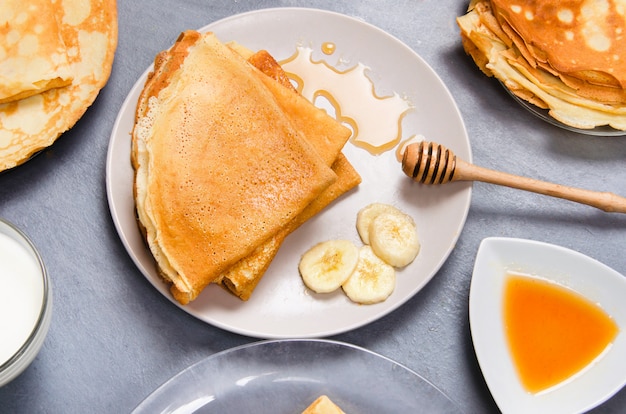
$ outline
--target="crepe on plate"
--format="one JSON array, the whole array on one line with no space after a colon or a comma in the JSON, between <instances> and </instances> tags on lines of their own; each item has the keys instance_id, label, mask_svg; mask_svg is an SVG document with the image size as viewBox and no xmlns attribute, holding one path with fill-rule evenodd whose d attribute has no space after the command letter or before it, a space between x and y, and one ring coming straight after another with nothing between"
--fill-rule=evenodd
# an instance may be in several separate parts
<instances>
[{"instance_id":1,"label":"crepe on plate","mask_svg":"<svg viewBox=\"0 0 626 414\"><path fill-rule=\"evenodd\" d=\"M138 101L136 120L132 135L132 160L135 171L135 200L139 221L160 273L171 285L172 294L182 305L194 300L203 289L231 267L281 231L336 180L337 176L308 140L305 131L299 128L280 106L277 99L264 84L264 75L211 33L203 34L186 30L169 50L160 53Z\"/></svg>"},{"instance_id":2,"label":"crepe on plate","mask_svg":"<svg viewBox=\"0 0 626 414\"><path fill-rule=\"evenodd\" d=\"M40 0L28 1L2 0L0 7L0 171L14 167L29 159L33 154L50 145L64 132L73 126L92 103L109 78L117 44L117 12L115 0L84 0L62 1Z\"/></svg>"},{"instance_id":3,"label":"crepe on plate","mask_svg":"<svg viewBox=\"0 0 626 414\"><path fill-rule=\"evenodd\" d=\"M267 51L262 50L255 53L236 43L229 43L230 47L244 57L261 72L260 77L277 98L280 105L296 124L300 125L306 132L307 139L311 142L321 156L337 175L337 180L323 192L280 232L255 249L252 254L239 261L216 279L215 281L243 300L248 300L277 253L285 238L305 222L326 207L332 202L356 186L361 182L361 177L340 151L351 134L350 130L298 94L287 75L282 68Z\"/></svg>"},{"instance_id":4,"label":"crepe on plate","mask_svg":"<svg viewBox=\"0 0 626 414\"><path fill-rule=\"evenodd\" d=\"M496 77L514 94L540 108L547 109L552 117L565 124L576 128L587 129L607 125L619 130L626 130L626 19L618 1L608 0L602 2L545 0L530 2L515 0L472 0L467 13L457 19L465 51L470 55L485 74Z\"/></svg>"}]
</instances>

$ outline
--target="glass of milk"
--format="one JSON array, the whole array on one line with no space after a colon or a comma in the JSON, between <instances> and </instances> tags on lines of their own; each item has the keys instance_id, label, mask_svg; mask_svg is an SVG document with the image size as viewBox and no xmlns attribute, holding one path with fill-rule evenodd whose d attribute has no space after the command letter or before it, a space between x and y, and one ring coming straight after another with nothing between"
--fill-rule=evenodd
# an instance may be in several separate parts
<instances>
[{"instance_id":1,"label":"glass of milk","mask_svg":"<svg viewBox=\"0 0 626 414\"><path fill-rule=\"evenodd\" d=\"M25 234L7 221L0 219L0 388L21 374L34 359L42 346L50 324L52 303L51 288L43 262L35 247Z\"/></svg>"}]
</instances>

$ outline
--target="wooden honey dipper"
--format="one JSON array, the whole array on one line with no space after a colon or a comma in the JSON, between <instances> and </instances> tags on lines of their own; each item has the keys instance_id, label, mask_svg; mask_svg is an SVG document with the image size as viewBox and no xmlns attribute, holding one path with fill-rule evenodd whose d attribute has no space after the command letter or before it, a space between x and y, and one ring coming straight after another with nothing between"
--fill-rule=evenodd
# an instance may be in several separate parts
<instances>
[{"instance_id":1,"label":"wooden honey dipper","mask_svg":"<svg viewBox=\"0 0 626 414\"><path fill-rule=\"evenodd\" d=\"M528 191L560 198L592 206L607 212L615 212L626 213L626 199L610 192L599 192L570 187L492 170L474 165L456 157L454 153L445 147L436 143L422 141L408 144L404 152L402 162L403 172L414 180L424 184L443 184L454 181L479 181Z\"/></svg>"}]
</instances>

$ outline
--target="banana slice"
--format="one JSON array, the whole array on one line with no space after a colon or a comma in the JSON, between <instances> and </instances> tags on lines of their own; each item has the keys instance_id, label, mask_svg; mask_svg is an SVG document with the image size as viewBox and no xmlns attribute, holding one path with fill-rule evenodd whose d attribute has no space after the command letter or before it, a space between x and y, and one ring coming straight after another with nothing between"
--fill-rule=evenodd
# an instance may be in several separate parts
<instances>
[{"instance_id":1,"label":"banana slice","mask_svg":"<svg viewBox=\"0 0 626 414\"><path fill-rule=\"evenodd\" d=\"M390 213L405 214L396 208L388 204L380 203L372 203L363 208L358 212L356 226L359 235L364 244L370 244L370 225L374 218L383 213Z\"/></svg>"},{"instance_id":2,"label":"banana slice","mask_svg":"<svg viewBox=\"0 0 626 414\"><path fill-rule=\"evenodd\" d=\"M345 293L353 302L364 304L372 304L384 301L390 296L395 287L396 276L395 269L381 259L375 254L370 246L366 245L359 248L358 261L356 268L352 274L342 286Z\"/></svg>"},{"instance_id":3,"label":"banana slice","mask_svg":"<svg viewBox=\"0 0 626 414\"><path fill-rule=\"evenodd\" d=\"M400 268L410 264L416 257L420 250L420 244L415 223L411 217L403 213L399 214L395 213L381 213L373 219L369 227L369 239L373 252L384 261L393 267Z\"/></svg>"},{"instance_id":4,"label":"banana slice","mask_svg":"<svg viewBox=\"0 0 626 414\"><path fill-rule=\"evenodd\" d=\"M359 255L359 250L351 241L345 240L330 240L318 244L309 249L302 257L299 264L299 270L303 281L307 287L317 293L329 293L339 288L350 276L356 268Z\"/></svg>"}]
</instances>

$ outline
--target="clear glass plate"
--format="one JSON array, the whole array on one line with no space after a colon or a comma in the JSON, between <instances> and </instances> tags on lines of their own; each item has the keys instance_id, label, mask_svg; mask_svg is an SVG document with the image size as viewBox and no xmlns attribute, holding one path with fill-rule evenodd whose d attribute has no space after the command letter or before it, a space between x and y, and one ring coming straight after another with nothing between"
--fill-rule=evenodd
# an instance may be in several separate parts
<instances>
[{"instance_id":1,"label":"clear glass plate","mask_svg":"<svg viewBox=\"0 0 626 414\"><path fill-rule=\"evenodd\" d=\"M442 413L451 414L462 412L449 398L429 382L411 370L385 357L356 346L329 340L295 340L263 341L231 349L211 356L189 367L158 388L134 410L132 414L176 413L206 413L235 414L248 413L263 414L288 413L299 414L320 395L325 394L346 413L379 414L415 413L420 412L432 414Z\"/></svg>"}]
</instances>

